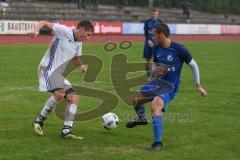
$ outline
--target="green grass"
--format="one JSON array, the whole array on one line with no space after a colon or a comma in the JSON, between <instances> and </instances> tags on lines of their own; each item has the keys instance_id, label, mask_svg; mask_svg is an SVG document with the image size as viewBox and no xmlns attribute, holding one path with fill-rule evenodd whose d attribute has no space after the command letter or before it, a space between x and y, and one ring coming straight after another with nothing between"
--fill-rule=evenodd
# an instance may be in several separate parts
<instances>
[{"instance_id":1,"label":"green grass","mask_svg":"<svg viewBox=\"0 0 240 160\"><path fill-rule=\"evenodd\" d=\"M185 65L182 75L182 84L179 93L174 101L170 104L166 113L165 112L166 122L164 128L164 142L167 146L165 150L158 152L150 152L145 149L152 141L153 134L151 125L128 130L124 126L125 121L124 114L134 115L133 110L118 96L119 103L117 108L113 112L119 115L121 122L119 127L111 131L107 131L101 127L100 117L86 122L75 122L73 132L86 138L82 141L64 140L60 139L59 137L63 123L55 114L51 114L45 124L45 136L39 137L33 134L31 123L36 117L42 108L42 106L49 94L38 92L37 67L43 54L47 48L47 45L0 45L0 128L0 160L27 160L38 159L51 160L55 159L59 160L94 159L116 159L123 160L136 159L157 160L161 159L174 160L210 160L214 159L223 160L236 160L240 159L240 110L239 106L240 88L240 56L239 52L240 48L239 41L234 42L189 42L185 44L192 53L200 68L202 85L207 89L209 95L205 98L200 97L196 91L191 70ZM110 82L110 67L112 55L123 51L117 50L109 53L103 51L103 44L84 44L84 54L92 54L102 59L104 65L97 79L97 83L80 82L83 77L79 72L74 72L70 78L74 83L109 92L117 96L117 94ZM142 62L142 44L138 43L134 43L132 48L127 51L129 62ZM101 101L83 96L78 112L82 112L95 107Z\"/></svg>"}]
</instances>

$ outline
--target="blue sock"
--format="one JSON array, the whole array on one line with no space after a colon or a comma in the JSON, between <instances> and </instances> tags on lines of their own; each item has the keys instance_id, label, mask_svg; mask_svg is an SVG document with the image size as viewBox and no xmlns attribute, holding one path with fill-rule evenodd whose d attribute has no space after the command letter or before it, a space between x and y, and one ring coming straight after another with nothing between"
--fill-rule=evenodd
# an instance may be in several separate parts
<instances>
[{"instance_id":1,"label":"blue sock","mask_svg":"<svg viewBox=\"0 0 240 160\"><path fill-rule=\"evenodd\" d=\"M162 115L154 115L156 116L152 116L153 127L154 135L154 142L160 142L162 141L163 127L163 119Z\"/></svg>"},{"instance_id":2,"label":"blue sock","mask_svg":"<svg viewBox=\"0 0 240 160\"><path fill-rule=\"evenodd\" d=\"M138 120L143 121L147 120L146 119L145 105L141 104L143 105L138 105L140 106L135 107L135 110L138 116Z\"/></svg>"}]
</instances>

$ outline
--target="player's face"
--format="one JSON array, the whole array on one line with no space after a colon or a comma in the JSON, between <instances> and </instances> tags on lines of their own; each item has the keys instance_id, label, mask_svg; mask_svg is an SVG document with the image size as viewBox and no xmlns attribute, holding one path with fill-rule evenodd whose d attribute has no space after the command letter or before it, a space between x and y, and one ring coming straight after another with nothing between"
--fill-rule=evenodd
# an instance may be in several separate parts
<instances>
[{"instance_id":1,"label":"player's face","mask_svg":"<svg viewBox=\"0 0 240 160\"><path fill-rule=\"evenodd\" d=\"M151 12L151 18L155 20L156 19L158 18L158 12Z\"/></svg>"},{"instance_id":2,"label":"player's face","mask_svg":"<svg viewBox=\"0 0 240 160\"><path fill-rule=\"evenodd\" d=\"M76 37L78 41L83 41L87 40L91 37L92 33L92 31L87 31L83 28L79 28L77 32L77 37Z\"/></svg>"},{"instance_id":3,"label":"player's face","mask_svg":"<svg viewBox=\"0 0 240 160\"><path fill-rule=\"evenodd\" d=\"M155 43L159 44L159 34L155 33L153 33L153 39L157 42Z\"/></svg>"},{"instance_id":4,"label":"player's face","mask_svg":"<svg viewBox=\"0 0 240 160\"><path fill-rule=\"evenodd\" d=\"M163 44L164 40L164 34L163 33L157 34L158 33L153 33L153 38L156 42L159 46L160 45Z\"/></svg>"}]
</instances>

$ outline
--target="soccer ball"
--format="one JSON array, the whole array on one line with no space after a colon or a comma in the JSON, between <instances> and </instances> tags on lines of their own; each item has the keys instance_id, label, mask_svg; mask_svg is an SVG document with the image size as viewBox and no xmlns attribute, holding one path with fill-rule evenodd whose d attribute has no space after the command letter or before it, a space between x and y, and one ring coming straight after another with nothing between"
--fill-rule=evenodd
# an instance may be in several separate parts
<instances>
[{"instance_id":1,"label":"soccer ball","mask_svg":"<svg viewBox=\"0 0 240 160\"><path fill-rule=\"evenodd\" d=\"M107 113L103 115L102 118L102 124L104 128L110 130L117 127L119 123L119 120L116 114L112 113Z\"/></svg>"}]
</instances>

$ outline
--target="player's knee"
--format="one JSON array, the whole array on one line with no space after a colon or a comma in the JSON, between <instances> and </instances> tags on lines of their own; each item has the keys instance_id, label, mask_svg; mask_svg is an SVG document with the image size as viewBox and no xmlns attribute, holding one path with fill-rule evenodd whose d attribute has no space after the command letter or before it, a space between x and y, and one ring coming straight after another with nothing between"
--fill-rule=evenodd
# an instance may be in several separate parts
<instances>
[{"instance_id":1,"label":"player's knee","mask_svg":"<svg viewBox=\"0 0 240 160\"><path fill-rule=\"evenodd\" d=\"M162 110L164 107L164 103L162 99L158 97L155 97L152 102L152 104L151 111L152 115L157 115L161 114Z\"/></svg>"},{"instance_id":2,"label":"player's knee","mask_svg":"<svg viewBox=\"0 0 240 160\"><path fill-rule=\"evenodd\" d=\"M67 100L71 103L75 104L79 104L80 99L79 96L80 95L74 94L71 94L67 95Z\"/></svg>"},{"instance_id":3,"label":"player's knee","mask_svg":"<svg viewBox=\"0 0 240 160\"><path fill-rule=\"evenodd\" d=\"M64 95L65 95L63 90L59 90L53 93L55 94L53 95L56 100L56 101L60 101L64 99Z\"/></svg>"},{"instance_id":4,"label":"player's knee","mask_svg":"<svg viewBox=\"0 0 240 160\"><path fill-rule=\"evenodd\" d=\"M133 106L136 107L144 103L143 99L137 96L136 95L133 99Z\"/></svg>"},{"instance_id":5,"label":"player's knee","mask_svg":"<svg viewBox=\"0 0 240 160\"><path fill-rule=\"evenodd\" d=\"M135 97L133 99L133 105L135 108L138 104L138 99L139 98Z\"/></svg>"}]
</instances>

